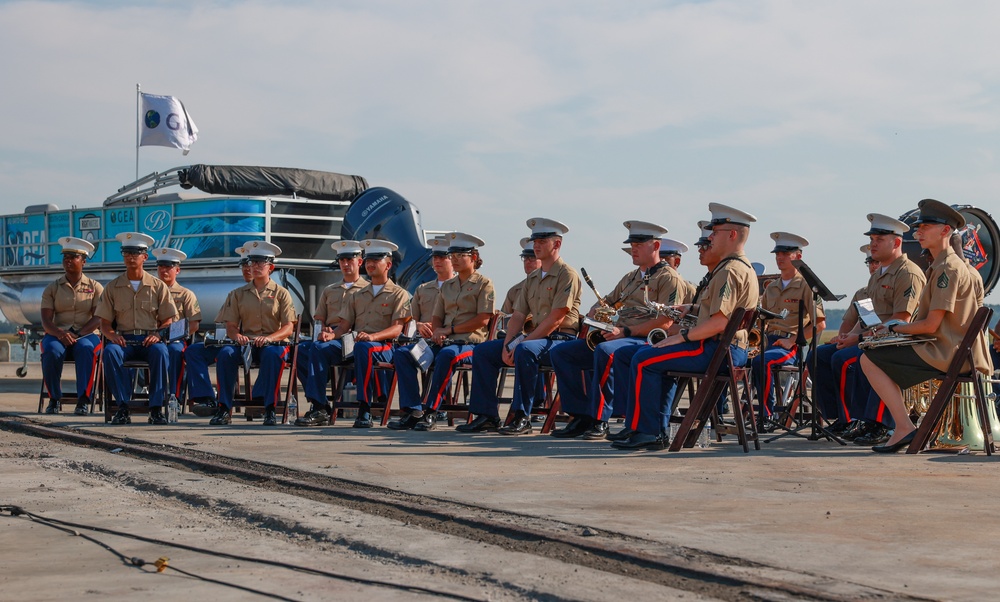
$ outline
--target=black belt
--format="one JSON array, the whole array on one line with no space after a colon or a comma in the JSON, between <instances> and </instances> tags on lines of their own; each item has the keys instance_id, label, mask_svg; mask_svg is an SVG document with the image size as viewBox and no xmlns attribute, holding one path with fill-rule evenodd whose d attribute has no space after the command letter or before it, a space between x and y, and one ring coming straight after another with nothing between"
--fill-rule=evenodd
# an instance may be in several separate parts
<instances>
[{"instance_id":1,"label":"black belt","mask_svg":"<svg viewBox=\"0 0 1000 602\"><path fill-rule=\"evenodd\" d=\"M564 341L573 340L577 338L576 334L567 333L563 332L555 332L550 334L547 338L551 340L557 340Z\"/></svg>"},{"instance_id":2,"label":"black belt","mask_svg":"<svg viewBox=\"0 0 1000 602\"><path fill-rule=\"evenodd\" d=\"M797 333L780 330L775 329L773 330L767 330L766 333L768 336L785 337L787 338L794 337Z\"/></svg>"},{"instance_id":3,"label":"black belt","mask_svg":"<svg viewBox=\"0 0 1000 602\"><path fill-rule=\"evenodd\" d=\"M147 336L151 334L158 332L154 330L150 331L144 330L130 330L128 331L119 331L118 334L125 336Z\"/></svg>"}]
</instances>

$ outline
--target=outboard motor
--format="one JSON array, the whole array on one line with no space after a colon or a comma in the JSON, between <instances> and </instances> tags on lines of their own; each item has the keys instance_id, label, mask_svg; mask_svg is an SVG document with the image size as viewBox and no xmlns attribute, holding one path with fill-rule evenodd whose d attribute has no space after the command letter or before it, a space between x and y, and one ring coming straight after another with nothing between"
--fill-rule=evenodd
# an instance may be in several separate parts
<instances>
[{"instance_id":1,"label":"outboard motor","mask_svg":"<svg viewBox=\"0 0 1000 602\"><path fill-rule=\"evenodd\" d=\"M355 198L344 217L340 238L347 240L382 239L395 243L399 248L393 255L394 282L413 294L418 285L437 278L430 263L431 249L427 247L418 209L392 190L382 187L375 187L367 190Z\"/></svg>"},{"instance_id":2,"label":"outboard motor","mask_svg":"<svg viewBox=\"0 0 1000 602\"><path fill-rule=\"evenodd\" d=\"M957 205L950 205L962 214L967 222L966 227L960 230L965 256L980 273L983 278L985 294L989 294L1000 278L1000 264L996 256L1000 242L1000 229L990 214L984 210L970 205ZM921 257L922 249L914 237L913 229L904 235L902 245L904 253L913 261L923 268L928 267L929 259ZM919 209L914 209L902 215L899 219L908 225L912 225L919 215Z\"/></svg>"}]
</instances>

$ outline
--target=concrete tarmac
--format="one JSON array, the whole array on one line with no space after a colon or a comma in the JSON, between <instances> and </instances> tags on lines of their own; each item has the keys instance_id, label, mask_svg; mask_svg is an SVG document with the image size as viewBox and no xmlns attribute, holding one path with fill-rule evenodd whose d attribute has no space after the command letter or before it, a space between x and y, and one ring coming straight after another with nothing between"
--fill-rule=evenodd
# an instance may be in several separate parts
<instances>
[{"instance_id":1,"label":"concrete tarmac","mask_svg":"<svg viewBox=\"0 0 1000 602\"><path fill-rule=\"evenodd\" d=\"M36 415L40 368L31 364L27 380L14 377L14 363L0 365L0 412L28 416L38 421L271 463L384 487L553 520L726 555L828 580L832 591L840 584L859 584L885 592L942 600L993 600L998 568L992 547L1000 531L997 511L999 456L926 454L877 455L862 447L788 437L745 455L732 436L705 449L627 453L612 449L607 442L556 439L536 434L519 437L460 434L444 425L429 433L352 429L349 419L329 428L265 427L236 415L230 427L209 427L206 419L185 415L177 425L152 427L141 421L121 428L104 424L102 416ZM5 547L0 557L17 553Z\"/></svg>"}]
</instances>

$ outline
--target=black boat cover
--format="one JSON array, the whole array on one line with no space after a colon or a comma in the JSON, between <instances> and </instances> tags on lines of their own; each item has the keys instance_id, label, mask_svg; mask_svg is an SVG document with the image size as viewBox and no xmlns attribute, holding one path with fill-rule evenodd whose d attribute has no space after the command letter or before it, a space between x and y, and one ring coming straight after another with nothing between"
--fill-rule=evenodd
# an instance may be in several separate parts
<instances>
[{"instance_id":1,"label":"black boat cover","mask_svg":"<svg viewBox=\"0 0 1000 602\"><path fill-rule=\"evenodd\" d=\"M197 164L179 172L181 186L186 189L194 187L207 193L257 196L280 195L294 196L316 200L350 201L368 188L366 180L359 176L293 168L246 166L222 166Z\"/></svg>"}]
</instances>

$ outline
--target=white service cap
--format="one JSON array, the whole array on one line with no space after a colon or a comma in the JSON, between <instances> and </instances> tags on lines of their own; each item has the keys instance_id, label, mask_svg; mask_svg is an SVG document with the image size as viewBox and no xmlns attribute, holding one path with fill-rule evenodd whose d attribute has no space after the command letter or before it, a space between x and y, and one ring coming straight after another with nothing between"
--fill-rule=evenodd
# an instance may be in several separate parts
<instances>
[{"instance_id":1,"label":"white service cap","mask_svg":"<svg viewBox=\"0 0 1000 602\"><path fill-rule=\"evenodd\" d=\"M365 259L369 258L378 259L384 257L391 257L393 251L398 249L397 245L389 241L378 239L367 239L360 242L364 250Z\"/></svg>"},{"instance_id":2,"label":"white service cap","mask_svg":"<svg viewBox=\"0 0 1000 602\"><path fill-rule=\"evenodd\" d=\"M123 232L116 235L116 239L121 242L122 251L130 250L137 251L147 252L149 247L153 245L155 241L151 236L137 232Z\"/></svg>"},{"instance_id":3,"label":"white service cap","mask_svg":"<svg viewBox=\"0 0 1000 602\"><path fill-rule=\"evenodd\" d=\"M629 236L623 243L628 244L633 242L638 243L660 238L668 232L667 228L661 226L653 223L635 220L624 221L623 224L629 231Z\"/></svg>"},{"instance_id":4,"label":"white service cap","mask_svg":"<svg viewBox=\"0 0 1000 602\"><path fill-rule=\"evenodd\" d=\"M476 249L485 245L485 241L480 238L470 234L461 232L450 232L447 236L449 240L449 246L448 251L457 253L470 251Z\"/></svg>"},{"instance_id":5,"label":"white service cap","mask_svg":"<svg viewBox=\"0 0 1000 602\"><path fill-rule=\"evenodd\" d=\"M910 226L899 220L882 214L870 213L866 217L871 224L870 229L863 234L868 235L876 235L893 234L902 237L906 232L910 230Z\"/></svg>"},{"instance_id":6,"label":"white service cap","mask_svg":"<svg viewBox=\"0 0 1000 602\"><path fill-rule=\"evenodd\" d=\"M62 246L62 254L77 254L89 257L95 250L95 246L87 240L75 237L64 236L58 239L58 243Z\"/></svg>"},{"instance_id":7,"label":"white service cap","mask_svg":"<svg viewBox=\"0 0 1000 602\"><path fill-rule=\"evenodd\" d=\"M569 232L568 226L552 219L536 217L528 219L526 223L531 230L530 240L533 240L555 236L562 236Z\"/></svg>"},{"instance_id":8,"label":"white service cap","mask_svg":"<svg viewBox=\"0 0 1000 602\"><path fill-rule=\"evenodd\" d=\"M252 241L244 244L246 251L246 257L251 260L269 260L273 261L275 257L279 256L282 252L279 246L266 241Z\"/></svg>"},{"instance_id":9,"label":"white service cap","mask_svg":"<svg viewBox=\"0 0 1000 602\"><path fill-rule=\"evenodd\" d=\"M360 257L363 252L362 246L358 241L352 240L341 240L331 243L331 248L337 252L337 259L347 259L356 257Z\"/></svg>"},{"instance_id":10,"label":"white service cap","mask_svg":"<svg viewBox=\"0 0 1000 602\"><path fill-rule=\"evenodd\" d=\"M775 242L775 246L771 253L784 252L800 250L809 244L808 240L803 237L787 232L774 232L769 235Z\"/></svg>"},{"instance_id":11,"label":"white service cap","mask_svg":"<svg viewBox=\"0 0 1000 602\"><path fill-rule=\"evenodd\" d=\"M158 248L153 251L153 255L158 264L161 263L180 263L187 258L187 254L180 250L171 248Z\"/></svg>"},{"instance_id":12,"label":"white service cap","mask_svg":"<svg viewBox=\"0 0 1000 602\"><path fill-rule=\"evenodd\" d=\"M756 222L756 218L752 215L744 211L719 203L713 202L709 204L709 209L712 215L711 221L712 225L735 224L749 227L751 223Z\"/></svg>"}]
</instances>

